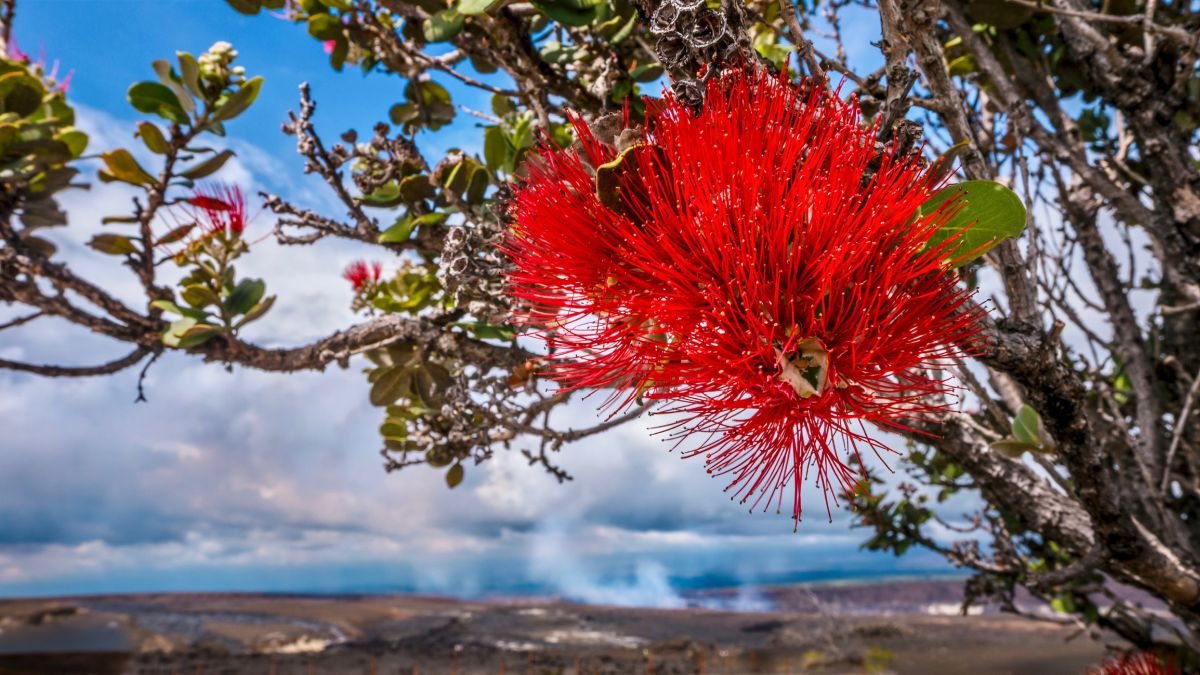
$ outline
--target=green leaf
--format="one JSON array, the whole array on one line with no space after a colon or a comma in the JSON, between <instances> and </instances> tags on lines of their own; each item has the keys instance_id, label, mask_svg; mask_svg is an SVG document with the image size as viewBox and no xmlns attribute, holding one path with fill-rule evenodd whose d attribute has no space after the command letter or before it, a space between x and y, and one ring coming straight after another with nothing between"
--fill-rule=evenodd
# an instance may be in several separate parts
<instances>
[{"instance_id":1,"label":"green leaf","mask_svg":"<svg viewBox=\"0 0 1200 675\"><path fill-rule=\"evenodd\" d=\"M36 199L25 202L20 218L21 222L27 227L26 232L31 232L35 229L40 228L65 226L69 223L65 213L52 199ZM53 192L65 185L78 174L78 170L71 167L65 167L46 172L35 183L39 191Z\"/></svg>"},{"instance_id":2,"label":"green leaf","mask_svg":"<svg viewBox=\"0 0 1200 675\"><path fill-rule=\"evenodd\" d=\"M213 115L214 121L225 121L233 119L242 113L251 105L258 95L263 83L263 78L259 76L247 81L222 104Z\"/></svg>"},{"instance_id":3,"label":"green leaf","mask_svg":"<svg viewBox=\"0 0 1200 675\"><path fill-rule=\"evenodd\" d=\"M476 166L474 171L471 175L465 192L464 197L468 204L474 205L478 205L482 204L489 182L488 172L483 168Z\"/></svg>"},{"instance_id":4,"label":"green leaf","mask_svg":"<svg viewBox=\"0 0 1200 675\"><path fill-rule=\"evenodd\" d=\"M977 71L978 67L973 54L967 54L958 57L949 62L948 67L949 74L953 76L966 76Z\"/></svg>"},{"instance_id":5,"label":"green leaf","mask_svg":"<svg viewBox=\"0 0 1200 675\"><path fill-rule=\"evenodd\" d=\"M614 33L608 39L609 44L620 44L631 36L638 22L638 16L634 12L625 23Z\"/></svg>"},{"instance_id":6,"label":"green leaf","mask_svg":"<svg viewBox=\"0 0 1200 675\"><path fill-rule=\"evenodd\" d=\"M415 219L410 215L406 215L396 220L395 224L382 232L379 238L379 243L400 243L408 241L416 225Z\"/></svg>"},{"instance_id":7,"label":"green leaf","mask_svg":"<svg viewBox=\"0 0 1200 675\"><path fill-rule=\"evenodd\" d=\"M484 57L481 54L473 53L469 55L469 60L473 68L481 74L495 74L498 70L498 66L492 61Z\"/></svg>"},{"instance_id":8,"label":"green leaf","mask_svg":"<svg viewBox=\"0 0 1200 675\"><path fill-rule=\"evenodd\" d=\"M239 328L247 324L260 318L270 310L276 300L276 296L272 295L265 298L252 307L239 321L234 324L234 328Z\"/></svg>"},{"instance_id":9,"label":"green leaf","mask_svg":"<svg viewBox=\"0 0 1200 675\"><path fill-rule=\"evenodd\" d=\"M359 198L359 202L367 206L381 208L391 208L398 205L403 201L401 197L399 186L393 181L381 186L371 193L363 196Z\"/></svg>"},{"instance_id":10,"label":"green leaf","mask_svg":"<svg viewBox=\"0 0 1200 675\"><path fill-rule=\"evenodd\" d=\"M1037 450L1037 446L1029 443L1010 439L1005 439L990 443L990 447L1001 454L1014 459L1019 458L1024 452Z\"/></svg>"},{"instance_id":11,"label":"green leaf","mask_svg":"<svg viewBox=\"0 0 1200 675\"><path fill-rule=\"evenodd\" d=\"M172 122L179 124L187 124L188 120L187 114L172 90L160 83L145 81L132 85L128 91L127 97L132 106L141 113L156 114Z\"/></svg>"},{"instance_id":12,"label":"green leaf","mask_svg":"<svg viewBox=\"0 0 1200 675\"><path fill-rule=\"evenodd\" d=\"M157 300L151 303L151 306L167 312L169 312L193 319L197 322L206 322L209 317L208 313L201 310L194 309L189 307L180 307L173 302L168 300Z\"/></svg>"},{"instance_id":13,"label":"green leaf","mask_svg":"<svg viewBox=\"0 0 1200 675\"><path fill-rule=\"evenodd\" d=\"M600 8L604 6L607 0L540 0L550 4L558 4L580 11Z\"/></svg>"},{"instance_id":14,"label":"green leaf","mask_svg":"<svg viewBox=\"0 0 1200 675\"><path fill-rule=\"evenodd\" d=\"M220 300L219 296L207 286L196 284L192 284L184 287L180 295L185 302L192 307L198 309L202 309L209 306L219 304Z\"/></svg>"},{"instance_id":15,"label":"green leaf","mask_svg":"<svg viewBox=\"0 0 1200 675\"><path fill-rule=\"evenodd\" d=\"M1038 413L1030 405L1022 405L1012 423L1012 431L1015 438L1019 441L1028 444L1035 445L1040 443L1039 427L1041 423Z\"/></svg>"},{"instance_id":16,"label":"green leaf","mask_svg":"<svg viewBox=\"0 0 1200 675\"><path fill-rule=\"evenodd\" d=\"M334 44L333 48L330 54L330 61L331 65L336 71L340 72L344 66L346 60L349 55L349 50L350 42L343 36L339 36L333 40Z\"/></svg>"},{"instance_id":17,"label":"green leaf","mask_svg":"<svg viewBox=\"0 0 1200 675\"><path fill-rule=\"evenodd\" d=\"M351 8L351 3L347 0L320 0L325 6L342 11L349 11Z\"/></svg>"},{"instance_id":18,"label":"green leaf","mask_svg":"<svg viewBox=\"0 0 1200 675\"><path fill-rule=\"evenodd\" d=\"M434 448L426 452L426 463L433 468L441 468L449 465L452 460L451 458L447 457L442 453L437 452Z\"/></svg>"},{"instance_id":19,"label":"green leaf","mask_svg":"<svg viewBox=\"0 0 1200 675\"><path fill-rule=\"evenodd\" d=\"M658 146L644 143L626 148L616 158L596 168L596 194L600 202L608 208L624 213L627 209L621 191L627 189L636 189L638 183L634 178L640 161L665 161L661 150Z\"/></svg>"},{"instance_id":20,"label":"green leaf","mask_svg":"<svg viewBox=\"0 0 1200 675\"><path fill-rule=\"evenodd\" d=\"M949 148L933 162L927 174L928 180L935 181L940 181L949 175L958 156L971 146L969 140L963 140Z\"/></svg>"},{"instance_id":21,"label":"green leaf","mask_svg":"<svg viewBox=\"0 0 1200 675\"><path fill-rule=\"evenodd\" d=\"M206 177L218 171L235 153L231 150L226 149L218 153L182 172L180 175L189 179L194 180Z\"/></svg>"},{"instance_id":22,"label":"green leaf","mask_svg":"<svg viewBox=\"0 0 1200 675\"><path fill-rule=\"evenodd\" d=\"M262 298L265 292L265 283L260 279L244 278L237 284L224 303L225 309L232 315L244 314L252 309Z\"/></svg>"},{"instance_id":23,"label":"green leaf","mask_svg":"<svg viewBox=\"0 0 1200 675\"><path fill-rule=\"evenodd\" d=\"M176 53L180 68L181 79L183 83L191 93L198 97L204 98L204 92L200 84L199 77L200 73L198 63L194 56L187 52L180 51Z\"/></svg>"},{"instance_id":24,"label":"green leaf","mask_svg":"<svg viewBox=\"0 0 1200 675\"><path fill-rule=\"evenodd\" d=\"M132 224L140 222L136 217L130 216L109 216L101 218L101 223L106 225L109 224Z\"/></svg>"},{"instance_id":25,"label":"green leaf","mask_svg":"<svg viewBox=\"0 0 1200 675\"><path fill-rule=\"evenodd\" d=\"M510 147L502 128L498 126L490 126L485 129L484 138L484 159L487 166L494 171L506 170Z\"/></svg>"},{"instance_id":26,"label":"green leaf","mask_svg":"<svg viewBox=\"0 0 1200 675\"><path fill-rule=\"evenodd\" d=\"M501 94L494 94L491 99L491 107L495 115L499 117L504 117L516 111L510 98Z\"/></svg>"},{"instance_id":27,"label":"green leaf","mask_svg":"<svg viewBox=\"0 0 1200 675\"><path fill-rule=\"evenodd\" d=\"M662 65L656 62L647 62L639 65L629 72L629 77L636 82L651 82L661 77L664 72Z\"/></svg>"},{"instance_id":28,"label":"green leaf","mask_svg":"<svg viewBox=\"0 0 1200 675\"><path fill-rule=\"evenodd\" d=\"M436 130L449 123L457 115L449 93L443 86L431 81L410 81L404 90L407 102L393 105L389 111L389 116L393 124L402 125L410 132L423 125L431 130Z\"/></svg>"},{"instance_id":29,"label":"green leaf","mask_svg":"<svg viewBox=\"0 0 1200 675\"><path fill-rule=\"evenodd\" d=\"M481 169L477 161L470 157L463 157L450 171L443 179L443 186L452 193L462 195L472 188L476 173Z\"/></svg>"},{"instance_id":30,"label":"green leaf","mask_svg":"<svg viewBox=\"0 0 1200 675\"><path fill-rule=\"evenodd\" d=\"M41 81L26 70L22 69L0 74L0 100L3 104L3 112L8 113L15 113L20 117L26 117L37 111L41 104L45 95L45 88Z\"/></svg>"},{"instance_id":31,"label":"green leaf","mask_svg":"<svg viewBox=\"0 0 1200 675\"><path fill-rule=\"evenodd\" d=\"M600 15L596 7L581 9L574 7L566 0L531 0L531 4L541 13L566 26L585 26L590 24Z\"/></svg>"},{"instance_id":32,"label":"green leaf","mask_svg":"<svg viewBox=\"0 0 1200 675\"><path fill-rule=\"evenodd\" d=\"M18 235L24 244L35 250L43 256L48 258L54 255L57 251L57 246L48 240L40 237L34 236L27 230Z\"/></svg>"},{"instance_id":33,"label":"green leaf","mask_svg":"<svg viewBox=\"0 0 1200 675\"><path fill-rule=\"evenodd\" d=\"M918 216L922 217L933 213L944 206L955 214L930 238L927 247L935 247L952 238L957 238L946 254L952 267L959 267L979 258L1005 239L1019 236L1024 229L1026 218L1025 206L1015 193L996 182L975 180L948 186L939 191L918 208Z\"/></svg>"},{"instance_id":34,"label":"green leaf","mask_svg":"<svg viewBox=\"0 0 1200 675\"><path fill-rule=\"evenodd\" d=\"M170 146L161 130L154 124L148 121L138 122L136 135L140 137L148 149L157 154L164 155L169 152Z\"/></svg>"},{"instance_id":35,"label":"green leaf","mask_svg":"<svg viewBox=\"0 0 1200 675\"><path fill-rule=\"evenodd\" d=\"M380 407L390 405L403 395L410 389L411 381L411 375L409 369L402 367L387 368L372 384L369 396L371 404Z\"/></svg>"},{"instance_id":36,"label":"green leaf","mask_svg":"<svg viewBox=\"0 0 1200 675\"><path fill-rule=\"evenodd\" d=\"M67 146L73 158L77 158L83 154L87 147L89 139L86 133L72 127L67 127L54 136L55 140L62 142Z\"/></svg>"},{"instance_id":37,"label":"green leaf","mask_svg":"<svg viewBox=\"0 0 1200 675\"><path fill-rule=\"evenodd\" d=\"M307 27L309 34L318 39L323 40L332 40L342 35L342 31L343 27L341 22L338 18L331 15L322 13L313 15L308 18Z\"/></svg>"},{"instance_id":38,"label":"green leaf","mask_svg":"<svg viewBox=\"0 0 1200 675\"><path fill-rule=\"evenodd\" d=\"M201 344L221 332L220 327L201 323L197 319L186 316L171 323L163 333L162 340L166 346L171 347L185 349Z\"/></svg>"},{"instance_id":39,"label":"green leaf","mask_svg":"<svg viewBox=\"0 0 1200 675\"><path fill-rule=\"evenodd\" d=\"M1075 608L1075 604L1072 597L1069 595L1061 595L1051 600L1050 604L1051 608L1060 613L1068 614L1073 612Z\"/></svg>"},{"instance_id":40,"label":"green leaf","mask_svg":"<svg viewBox=\"0 0 1200 675\"><path fill-rule=\"evenodd\" d=\"M548 63L563 65L574 61L579 50L575 45L564 45L557 41L552 40L545 43L539 50L539 56Z\"/></svg>"},{"instance_id":41,"label":"green leaf","mask_svg":"<svg viewBox=\"0 0 1200 675\"><path fill-rule=\"evenodd\" d=\"M440 212L433 212L414 218L410 213L396 220L395 224L383 232L379 238L379 243L401 243L409 240L414 230L420 226L430 226L440 224L446 220L447 214Z\"/></svg>"},{"instance_id":42,"label":"green leaf","mask_svg":"<svg viewBox=\"0 0 1200 675\"><path fill-rule=\"evenodd\" d=\"M452 7L435 14L425 21L422 27L424 36L427 41L433 43L447 41L456 36L461 30L463 26L463 17Z\"/></svg>"},{"instance_id":43,"label":"green leaf","mask_svg":"<svg viewBox=\"0 0 1200 675\"><path fill-rule=\"evenodd\" d=\"M448 470L445 478L447 486L452 489L458 486L463 480L465 471L461 463L456 463Z\"/></svg>"},{"instance_id":44,"label":"green leaf","mask_svg":"<svg viewBox=\"0 0 1200 675\"><path fill-rule=\"evenodd\" d=\"M406 425L389 421L380 426L379 432L382 437L396 439L407 439L408 430Z\"/></svg>"},{"instance_id":45,"label":"green leaf","mask_svg":"<svg viewBox=\"0 0 1200 675\"><path fill-rule=\"evenodd\" d=\"M88 245L94 249L103 253L108 253L109 256L126 256L138 252L138 246L133 244L133 240L127 237L123 237L119 234L97 234L88 241Z\"/></svg>"},{"instance_id":46,"label":"green leaf","mask_svg":"<svg viewBox=\"0 0 1200 675\"><path fill-rule=\"evenodd\" d=\"M487 13L500 5L503 0L459 0L455 7L458 13L462 15L477 15Z\"/></svg>"},{"instance_id":47,"label":"green leaf","mask_svg":"<svg viewBox=\"0 0 1200 675\"><path fill-rule=\"evenodd\" d=\"M152 66L159 77L161 83L173 92L176 99L184 110L188 113L193 113L196 109L195 102L192 97L179 83L174 76L172 66L166 60L157 60L152 63Z\"/></svg>"},{"instance_id":48,"label":"green leaf","mask_svg":"<svg viewBox=\"0 0 1200 675\"><path fill-rule=\"evenodd\" d=\"M424 174L415 174L402 179L399 184L399 195L402 200L411 204L426 199L433 199L436 195L436 191L428 175Z\"/></svg>"},{"instance_id":49,"label":"green leaf","mask_svg":"<svg viewBox=\"0 0 1200 675\"><path fill-rule=\"evenodd\" d=\"M1033 10L1027 6L1006 0L970 0L967 4L967 10L971 19L1005 30L1017 28L1031 18L1033 14Z\"/></svg>"},{"instance_id":50,"label":"green leaf","mask_svg":"<svg viewBox=\"0 0 1200 675\"><path fill-rule=\"evenodd\" d=\"M169 347L179 347L182 334L189 329L197 324L197 319L187 316L183 317L170 323L163 333L162 338L163 343Z\"/></svg>"},{"instance_id":51,"label":"green leaf","mask_svg":"<svg viewBox=\"0 0 1200 675\"><path fill-rule=\"evenodd\" d=\"M237 12L248 15L255 15L261 10L261 4L260 0L226 0L229 5Z\"/></svg>"},{"instance_id":52,"label":"green leaf","mask_svg":"<svg viewBox=\"0 0 1200 675\"><path fill-rule=\"evenodd\" d=\"M470 331L477 339L493 339L505 341L510 341L515 338L516 333L510 327L504 326L496 326L481 321L477 321L472 323L462 322L455 324Z\"/></svg>"},{"instance_id":53,"label":"green leaf","mask_svg":"<svg viewBox=\"0 0 1200 675\"><path fill-rule=\"evenodd\" d=\"M160 246L172 244L182 240L186 237L195 226L195 223L189 223L173 228L161 237L155 243L156 246Z\"/></svg>"},{"instance_id":54,"label":"green leaf","mask_svg":"<svg viewBox=\"0 0 1200 675\"><path fill-rule=\"evenodd\" d=\"M177 306L173 301L160 299L151 302L150 306L164 311L183 315L185 310Z\"/></svg>"},{"instance_id":55,"label":"green leaf","mask_svg":"<svg viewBox=\"0 0 1200 675\"><path fill-rule=\"evenodd\" d=\"M184 349L200 345L221 332L221 329L217 326L202 324L197 324L182 332L179 337L178 346Z\"/></svg>"},{"instance_id":56,"label":"green leaf","mask_svg":"<svg viewBox=\"0 0 1200 675\"><path fill-rule=\"evenodd\" d=\"M107 168L107 173L110 180L116 180L135 185L148 185L154 183L155 179L141 167L128 151L124 149L118 149L100 155ZM106 179L102 172L101 178Z\"/></svg>"}]
</instances>

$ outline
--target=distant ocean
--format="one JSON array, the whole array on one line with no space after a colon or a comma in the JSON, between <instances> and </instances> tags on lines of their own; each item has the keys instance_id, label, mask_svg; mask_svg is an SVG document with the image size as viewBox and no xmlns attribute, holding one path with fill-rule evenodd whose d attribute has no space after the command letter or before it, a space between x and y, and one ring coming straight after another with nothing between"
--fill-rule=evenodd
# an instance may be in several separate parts
<instances>
[{"instance_id":1,"label":"distant ocean","mask_svg":"<svg viewBox=\"0 0 1200 675\"><path fill-rule=\"evenodd\" d=\"M319 563L283 560L271 565L187 564L164 566L136 560L120 567L98 568L61 576L50 574L14 583L0 580L0 597L65 596L110 594L191 592L335 595L424 594L470 599L553 597L573 602L638 607L676 607L703 606L714 598L759 607L765 589L806 584L866 584L909 579L939 579L961 574L935 554L916 549L901 557L860 550L856 542L790 548L784 546L695 546L584 555L565 553L565 547L548 547L503 555L474 555L456 552L439 557L397 554L394 558Z\"/></svg>"}]
</instances>

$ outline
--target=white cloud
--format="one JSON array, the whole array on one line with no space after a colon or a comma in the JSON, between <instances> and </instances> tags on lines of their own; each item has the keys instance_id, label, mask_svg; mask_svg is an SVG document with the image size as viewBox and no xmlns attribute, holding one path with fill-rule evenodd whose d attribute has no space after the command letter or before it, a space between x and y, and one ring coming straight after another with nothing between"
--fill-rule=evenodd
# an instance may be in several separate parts
<instances>
[{"instance_id":1,"label":"white cloud","mask_svg":"<svg viewBox=\"0 0 1200 675\"><path fill-rule=\"evenodd\" d=\"M379 411L369 406L359 367L283 376L201 363L184 355L168 354L151 369L145 385L150 402L133 405L137 373L85 380L51 380L0 371L0 410L6 426L0 441L0 513L0 589L13 593L182 587L258 584L272 587L345 588L344 569L355 569L354 583L376 582L437 591L496 590L495 583L539 584L575 598L657 604L676 602L671 577L716 574L752 579L804 568L831 551L853 550L860 538L847 532L844 512L827 526L823 513L813 514L797 537L786 514L748 516L722 492L723 482L706 476L701 458L684 461L652 432L659 419L645 419L566 448L559 459L577 480L562 485L511 451L468 471L466 484L451 492L436 469L415 468L387 476L376 451ZM238 265L242 274L263 277L280 301L247 335L266 344L298 344L352 323L348 291L338 273L363 247L331 242L305 247L281 247L268 238ZM54 233L72 267L136 307L145 301L130 271L84 245L100 228L100 216L128 212L132 188L97 183L90 192L72 192L63 200L73 224ZM16 358L84 364L102 362L123 349L57 321L38 322L0 334L0 353ZM301 192L322 185L245 141L230 139L239 156L222 173L254 193L268 174L273 188ZM130 124L81 106L78 123L92 135L93 150L137 146ZM575 402L559 415L561 423L577 428L597 423L597 398ZM251 231L269 232L273 216L263 212ZM150 166L154 158L138 149L138 157ZM275 578L263 571L287 568Z\"/></svg>"}]
</instances>

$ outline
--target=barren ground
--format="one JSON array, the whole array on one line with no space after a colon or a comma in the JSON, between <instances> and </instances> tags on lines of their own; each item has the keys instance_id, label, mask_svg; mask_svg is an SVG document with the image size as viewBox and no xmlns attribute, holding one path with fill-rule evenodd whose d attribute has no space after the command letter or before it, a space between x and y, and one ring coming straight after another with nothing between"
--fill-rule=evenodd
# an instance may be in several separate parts
<instances>
[{"instance_id":1,"label":"barren ground","mask_svg":"<svg viewBox=\"0 0 1200 675\"><path fill-rule=\"evenodd\" d=\"M1078 674L1102 657L1101 647L1083 637L1068 641L1071 630L996 614L963 617L936 614L952 607L958 588L952 581L773 589L765 592L775 612L746 612L706 609L665 610L587 606L546 599L470 601L420 596L331 597L198 594L115 596L0 601L0 673L259 674L263 675L511 673L580 675L626 673L842 673L887 672L926 675ZM720 606L722 591L697 594L698 601Z\"/></svg>"}]
</instances>

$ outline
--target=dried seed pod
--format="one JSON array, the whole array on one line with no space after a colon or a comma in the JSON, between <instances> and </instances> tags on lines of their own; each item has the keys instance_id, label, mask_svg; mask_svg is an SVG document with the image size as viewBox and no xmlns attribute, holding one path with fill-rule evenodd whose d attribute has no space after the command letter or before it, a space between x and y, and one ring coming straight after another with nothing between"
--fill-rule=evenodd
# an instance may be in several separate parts
<instances>
[{"instance_id":1,"label":"dried seed pod","mask_svg":"<svg viewBox=\"0 0 1200 675\"><path fill-rule=\"evenodd\" d=\"M694 80L676 80L672 85L672 91L680 103L694 110L698 109L703 104L704 98L704 89L699 83Z\"/></svg>"},{"instance_id":2,"label":"dried seed pod","mask_svg":"<svg viewBox=\"0 0 1200 675\"><path fill-rule=\"evenodd\" d=\"M655 46L656 55L667 70L680 70L691 61L691 56L683 36L677 33L669 33L659 38Z\"/></svg>"},{"instance_id":3,"label":"dried seed pod","mask_svg":"<svg viewBox=\"0 0 1200 675\"><path fill-rule=\"evenodd\" d=\"M715 12L705 12L697 17L691 28L689 43L691 47L698 50L705 49L714 45L726 36L728 23L724 16Z\"/></svg>"},{"instance_id":4,"label":"dried seed pod","mask_svg":"<svg viewBox=\"0 0 1200 675\"><path fill-rule=\"evenodd\" d=\"M680 10L676 5L669 3L663 3L657 9L651 17L649 24L649 29L652 34L664 34L675 30L681 14Z\"/></svg>"}]
</instances>

